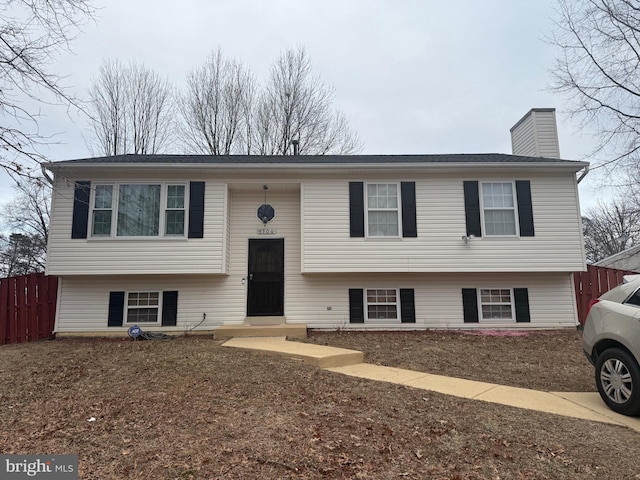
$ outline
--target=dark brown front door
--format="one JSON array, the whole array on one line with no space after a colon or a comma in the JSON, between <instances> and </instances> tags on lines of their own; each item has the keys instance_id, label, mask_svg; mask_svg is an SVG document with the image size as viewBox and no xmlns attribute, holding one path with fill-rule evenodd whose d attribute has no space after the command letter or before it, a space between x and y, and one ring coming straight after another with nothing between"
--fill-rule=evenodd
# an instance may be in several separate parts
<instances>
[{"instance_id":1,"label":"dark brown front door","mask_svg":"<svg viewBox=\"0 0 640 480\"><path fill-rule=\"evenodd\" d=\"M247 316L284 316L284 239L249 239L248 282Z\"/></svg>"}]
</instances>

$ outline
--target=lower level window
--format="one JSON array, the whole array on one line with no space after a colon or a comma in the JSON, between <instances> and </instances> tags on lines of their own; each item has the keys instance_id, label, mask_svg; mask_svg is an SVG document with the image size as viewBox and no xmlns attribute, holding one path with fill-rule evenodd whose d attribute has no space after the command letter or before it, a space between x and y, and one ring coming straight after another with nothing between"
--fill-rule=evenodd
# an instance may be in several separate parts
<instances>
[{"instance_id":1,"label":"lower level window","mask_svg":"<svg viewBox=\"0 0 640 480\"><path fill-rule=\"evenodd\" d=\"M127 299L127 310L126 319L127 323L157 323L159 319L159 292L129 292Z\"/></svg>"},{"instance_id":2,"label":"lower level window","mask_svg":"<svg viewBox=\"0 0 640 480\"><path fill-rule=\"evenodd\" d=\"M480 302L481 320L514 320L513 307L513 297L511 289L480 289Z\"/></svg>"},{"instance_id":3,"label":"lower level window","mask_svg":"<svg viewBox=\"0 0 640 480\"><path fill-rule=\"evenodd\" d=\"M397 293L396 289L366 289L367 313L367 319L371 320L378 319L398 319L398 308Z\"/></svg>"}]
</instances>

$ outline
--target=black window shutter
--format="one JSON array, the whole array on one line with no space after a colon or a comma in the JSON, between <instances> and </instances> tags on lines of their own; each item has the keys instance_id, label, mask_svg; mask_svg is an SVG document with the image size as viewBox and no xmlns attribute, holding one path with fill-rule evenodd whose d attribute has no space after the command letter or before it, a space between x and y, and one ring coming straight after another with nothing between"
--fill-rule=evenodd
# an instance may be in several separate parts
<instances>
[{"instance_id":1,"label":"black window shutter","mask_svg":"<svg viewBox=\"0 0 640 480\"><path fill-rule=\"evenodd\" d=\"M203 238L204 228L204 211L205 189L205 182L190 182L189 205L189 215L188 238Z\"/></svg>"},{"instance_id":2,"label":"black window shutter","mask_svg":"<svg viewBox=\"0 0 640 480\"><path fill-rule=\"evenodd\" d=\"M89 206L90 201L91 181L77 181L75 184L73 209L71 239L78 239L87 238L88 228Z\"/></svg>"},{"instance_id":3,"label":"black window shutter","mask_svg":"<svg viewBox=\"0 0 640 480\"><path fill-rule=\"evenodd\" d=\"M364 294L363 289L349 289L349 303L350 319L350 323L364 323Z\"/></svg>"},{"instance_id":4,"label":"black window shutter","mask_svg":"<svg viewBox=\"0 0 640 480\"><path fill-rule=\"evenodd\" d=\"M416 323L415 308L414 289L400 289L401 320L402 323Z\"/></svg>"},{"instance_id":5,"label":"black window shutter","mask_svg":"<svg viewBox=\"0 0 640 480\"><path fill-rule=\"evenodd\" d=\"M349 182L350 215L350 237L365 237L364 218L364 182Z\"/></svg>"},{"instance_id":6,"label":"black window shutter","mask_svg":"<svg viewBox=\"0 0 640 480\"><path fill-rule=\"evenodd\" d=\"M163 291L162 310L162 326L177 326L177 311L178 295L178 291Z\"/></svg>"},{"instance_id":7,"label":"black window shutter","mask_svg":"<svg viewBox=\"0 0 640 480\"><path fill-rule=\"evenodd\" d=\"M530 181L524 181L520 180L515 182L516 188L518 210L520 233L520 237L535 236L534 227Z\"/></svg>"},{"instance_id":8,"label":"black window shutter","mask_svg":"<svg viewBox=\"0 0 640 480\"><path fill-rule=\"evenodd\" d=\"M403 237L417 237L416 206L416 195L415 182L401 182L402 219Z\"/></svg>"},{"instance_id":9,"label":"black window shutter","mask_svg":"<svg viewBox=\"0 0 640 480\"><path fill-rule=\"evenodd\" d=\"M530 322L530 312L529 305L528 288L514 288L514 298L515 304L516 322Z\"/></svg>"},{"instance_id":10,"label":"black window shutter","mask_svg":"<svg viewBox=\"0 0 640 480\"><path fill-rule=\"evenodd\" d=\"M478 315L477 292L476 288L463 288L462 293L464 320L465 323L478 323L479 320Z\"/></svg>"},{"instance_id":11,"label":"black window shutter","mask_svg":"<svg viewBox=\"0 0 640 480\"><path fill-rule=\"evenodd\" d=\"M124 308L125 292L110 292L109 297L108 324L109 327L113 327L122 326L123 324Z\"/></svg>"},{"instance_id":12,"label":"black window shutter","mask_svg":"<svg viewBox=\"0 0 640 480\"><path fill-rule=\"evenodd\" d=\"M478 181L463 181L466 227L466 232L467 236L473 235L480 238L482 235L480 210L479 189Z\"/></svg>"}]
</instances>

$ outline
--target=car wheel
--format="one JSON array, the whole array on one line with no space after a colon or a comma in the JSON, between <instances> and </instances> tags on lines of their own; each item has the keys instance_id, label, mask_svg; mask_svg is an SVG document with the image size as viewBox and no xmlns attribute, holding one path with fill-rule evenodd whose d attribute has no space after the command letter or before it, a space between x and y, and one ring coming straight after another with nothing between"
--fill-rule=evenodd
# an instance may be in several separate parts
<instances>
[{"instance_id":1,"label":"car wheel","mask_svg":"<svg viewBox=\"0 0 640 480\"><path fill-rule=\"evenodd\" d=\"M634 358L624 350L617 348L612 348L604 351L597 359L595 371L596 384L603 401L614 411L623 415L634 416L640 415L640 368Z\"/></svg>"}]
</instances>

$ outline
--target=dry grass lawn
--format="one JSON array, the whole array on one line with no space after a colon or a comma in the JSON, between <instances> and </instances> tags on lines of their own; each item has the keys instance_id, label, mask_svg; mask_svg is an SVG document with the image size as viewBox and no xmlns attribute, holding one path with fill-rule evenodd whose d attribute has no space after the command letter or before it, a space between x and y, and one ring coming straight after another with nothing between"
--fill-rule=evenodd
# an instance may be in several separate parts
<instances>
[{"instance_id":1,"label":"dry grass lawn","mask_svg":"<svg viewBox=\"0 0 640 480\"><path fill-rule=\"evenodd\" d=\"M298 361L224 347L212 339L191 337L165 341L141 342L90 339L60 340L0 347L0 451L4 453L78 453L81 479L318 479L322 478L413 479L595 479L640 478L640 434L629 429L440 395L411 388L348 377L310 367ZM580 343L576 334L550 334L522 344L512 343L521 337L484 337L432 332L425 334L318 334L311 341L362 348L370 361L450 374L463 373L476 379L552 389L591 389L593 371L574 344ZM544 348L544 354L529 357L522 345ZM525 379L544 371L544 380Z\"/></svg>"}]
</instances>

